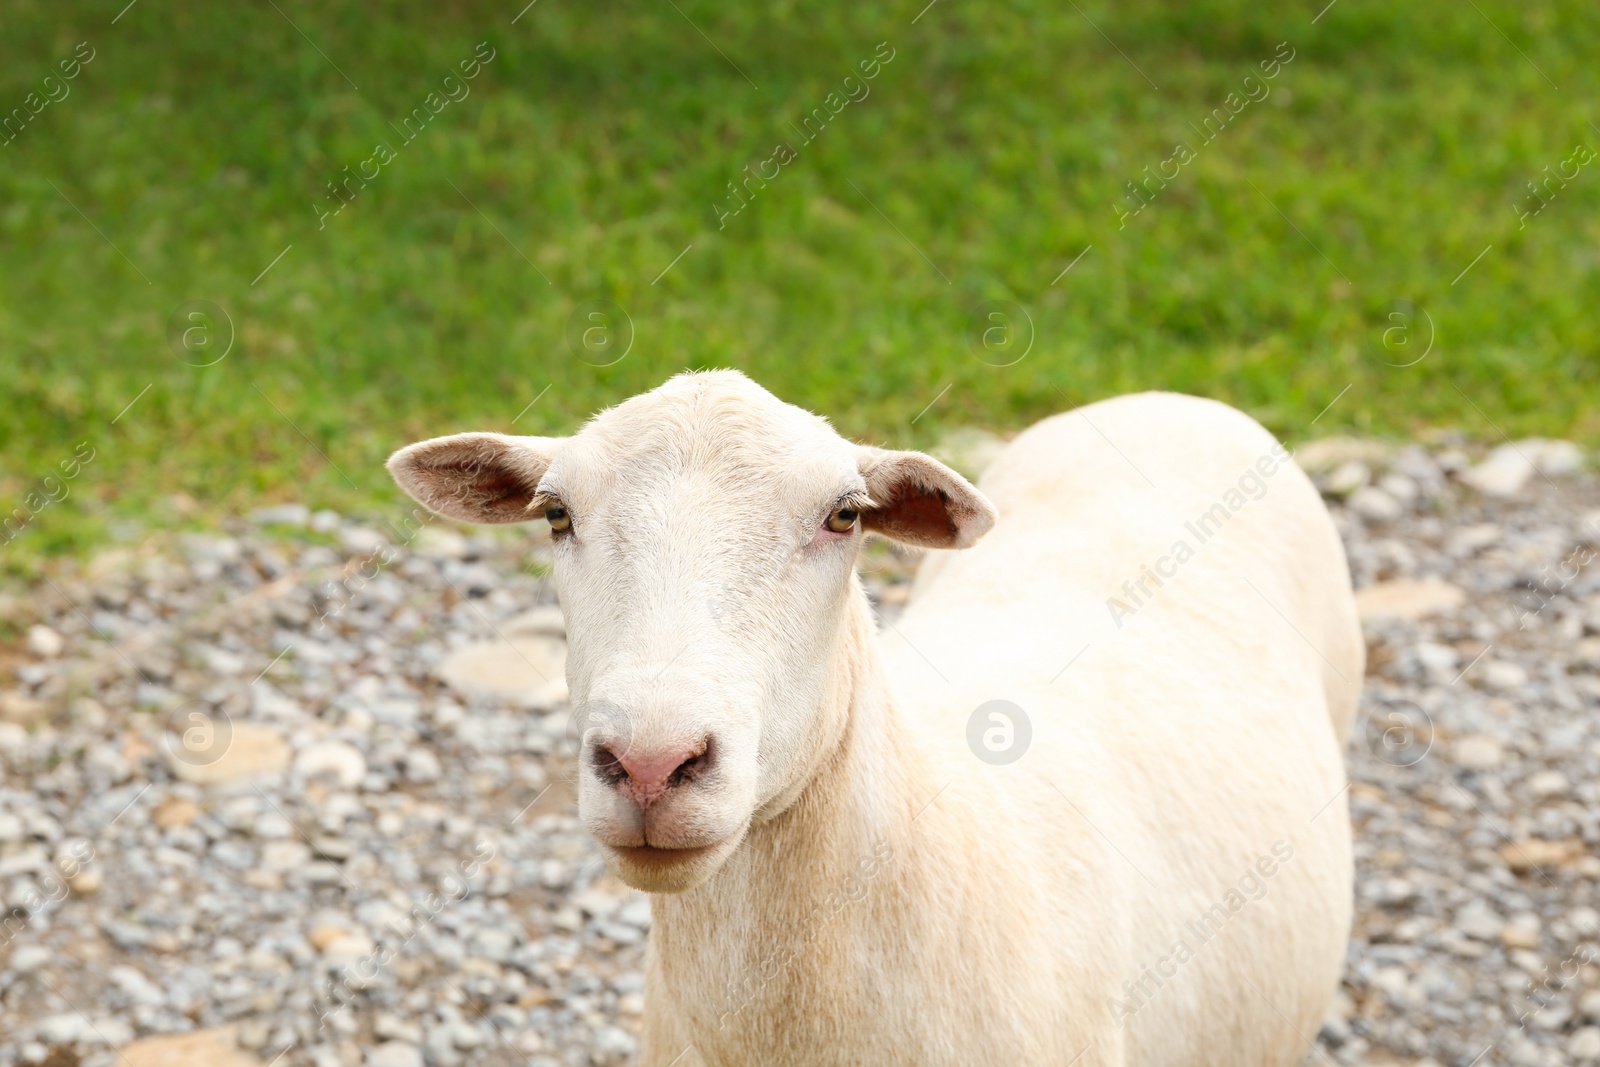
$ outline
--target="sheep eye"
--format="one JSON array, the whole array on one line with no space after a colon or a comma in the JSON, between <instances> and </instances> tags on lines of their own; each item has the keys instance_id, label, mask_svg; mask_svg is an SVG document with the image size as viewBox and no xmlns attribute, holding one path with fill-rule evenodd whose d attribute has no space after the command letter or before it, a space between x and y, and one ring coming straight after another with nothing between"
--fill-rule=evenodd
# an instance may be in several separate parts
<instances>
[{"instance_id":1,"label":"sheep eye","mask_svg":"<svg viewBox=\"0 0 1600 1067\"><path fill-rule=\"evenodd\" d=\"M858 512L850 508L841 508L832 512L825 521L825 525L828 530L838 533L847 533L854 527L858 517Z\"/></svg>"},{"instance_id":2,"label":"sheep eye","mask_svg":"<svg viewBox=\"0 0 1600 1067\"><path fill-rule=\"evenodd\" d=\"M566 508L559 504L553 504L546 508L544 516L550 525L552 532L558 534L570 531L572 524L571 516Z\"/></svg>"}]
</instances>

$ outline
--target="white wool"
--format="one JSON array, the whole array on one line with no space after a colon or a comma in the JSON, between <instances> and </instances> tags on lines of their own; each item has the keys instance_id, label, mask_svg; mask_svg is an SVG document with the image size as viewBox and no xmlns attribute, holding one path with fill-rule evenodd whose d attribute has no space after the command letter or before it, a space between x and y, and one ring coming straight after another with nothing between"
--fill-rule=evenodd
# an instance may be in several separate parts
<instances>
[{"instance_id":1,"label":"white wool","mask_svg":"<svg viewBox=\"0 0 1600 1067\"><path fill-rule=\"evenodd\" d=\"M1351 843L1340 749L1354 713L1365 657L1341 545L1316 491L1263 428L1221 404L1166 393L1127 396L1047 419L1015 439L974 488L925 455L860 448L732 371L684 375L598 416L571 439L460 435L411 446L390 460L397 480L428 506L475 522L536 518L552 500L569 511L573 529L557 540L555 574L571 641L567 675L575 703L594 712L580 776L580 812L621 876L654 895L642 1066L1062 1067L1067 1064L1259 1067L1299 1064L1339 981L1351 910ZM905 616L880 636L852 566L862 531L829 536L820 525L841 500L859 506L862 526L920 544L974 547L929 554ZM709 745L709 771L666 788L646 812L594 767L598 752L692 753ZM968 719L994 699L1021 707L1032 736L1021 759L995 766L968 748Z\"/></svg>"}]
</instances>

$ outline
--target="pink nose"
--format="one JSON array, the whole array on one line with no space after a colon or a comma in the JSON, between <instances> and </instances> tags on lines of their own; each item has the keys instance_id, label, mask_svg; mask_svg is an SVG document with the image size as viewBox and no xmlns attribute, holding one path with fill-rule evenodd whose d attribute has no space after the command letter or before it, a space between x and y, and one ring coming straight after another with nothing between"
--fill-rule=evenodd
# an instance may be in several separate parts
<instances>
[{"instance_id":1,"label":"pink nose","mask_svg":"<svg viewBox=\"0 0 1600 1067\"><path fill-rule=\"evenodd\" d=\"M709 739L703 739L698 745L672 747L664 750L646 751L635 749L616 754L603 747L596 749L595 764L602 777L609 779L642 810L646 810L675 787L698 777L708 769L710 762Z\"/></svg>"}]
</instances>

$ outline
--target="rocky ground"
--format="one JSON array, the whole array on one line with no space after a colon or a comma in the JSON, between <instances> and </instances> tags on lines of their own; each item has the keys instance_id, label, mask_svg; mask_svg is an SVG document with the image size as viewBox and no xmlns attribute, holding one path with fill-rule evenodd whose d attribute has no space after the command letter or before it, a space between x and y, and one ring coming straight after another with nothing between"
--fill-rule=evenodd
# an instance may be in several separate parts
<instances>
[{"instance_id":1,"label":"rocky ground","mask_svg":"<svg viewBox=\"0 0 1600 1067\"><path fill-rule=\"evenodd\" d=\"M0 920L0 1063L221 1067L628 1064L636 1051L648 904L604 872L563 783L571 765L561 631L535 537L449 530L442 523L367 525L291 506L260 511L224 533L155 538L0 598L0 616L15 638L0 646L0 885L10 913ZM1572 446L1538 441L1490 452L1445 441L1400 449L1370 442L1321 441L1298 451L1327 493L1350 553L1370 643L1364 718L1351 747L1349 801L1357 828L1357 919L1344 988L1309 1063L1449 1065L1600 1063L1600 566L1600 485ZM912 561L879 550L868 581L885 614L902 605Z\"/></svg>"}]
</instances>

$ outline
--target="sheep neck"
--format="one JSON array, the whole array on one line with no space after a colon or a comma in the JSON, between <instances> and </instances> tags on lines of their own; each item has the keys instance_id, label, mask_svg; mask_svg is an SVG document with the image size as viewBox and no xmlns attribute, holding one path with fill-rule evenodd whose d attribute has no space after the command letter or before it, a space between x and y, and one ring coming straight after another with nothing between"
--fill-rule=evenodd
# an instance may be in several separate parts
<instances>
[{"instance_id":1,"label":"sheep neck","mask_svg":"<svg viewBox=\"0 0 1600 1067\"><path fill-rule=\"evenodd\" d=\"M852 583L830 658L829 703L820 716L825 738L792 803L771 818L754 823L737 853L703 886L682 894L653 897L652 957L665 984L682 995L696 988L706 997L685 996L685 1002L720 1003L722 1013L754 1005L770 985L813 978L828 967L829 945L861 919L862 900L915 877L913 867L930 854L911 835L930 832L937 817L924 817L941 787L885 684L871 607L858 583Z\"/></svg>"}]
</instances>

